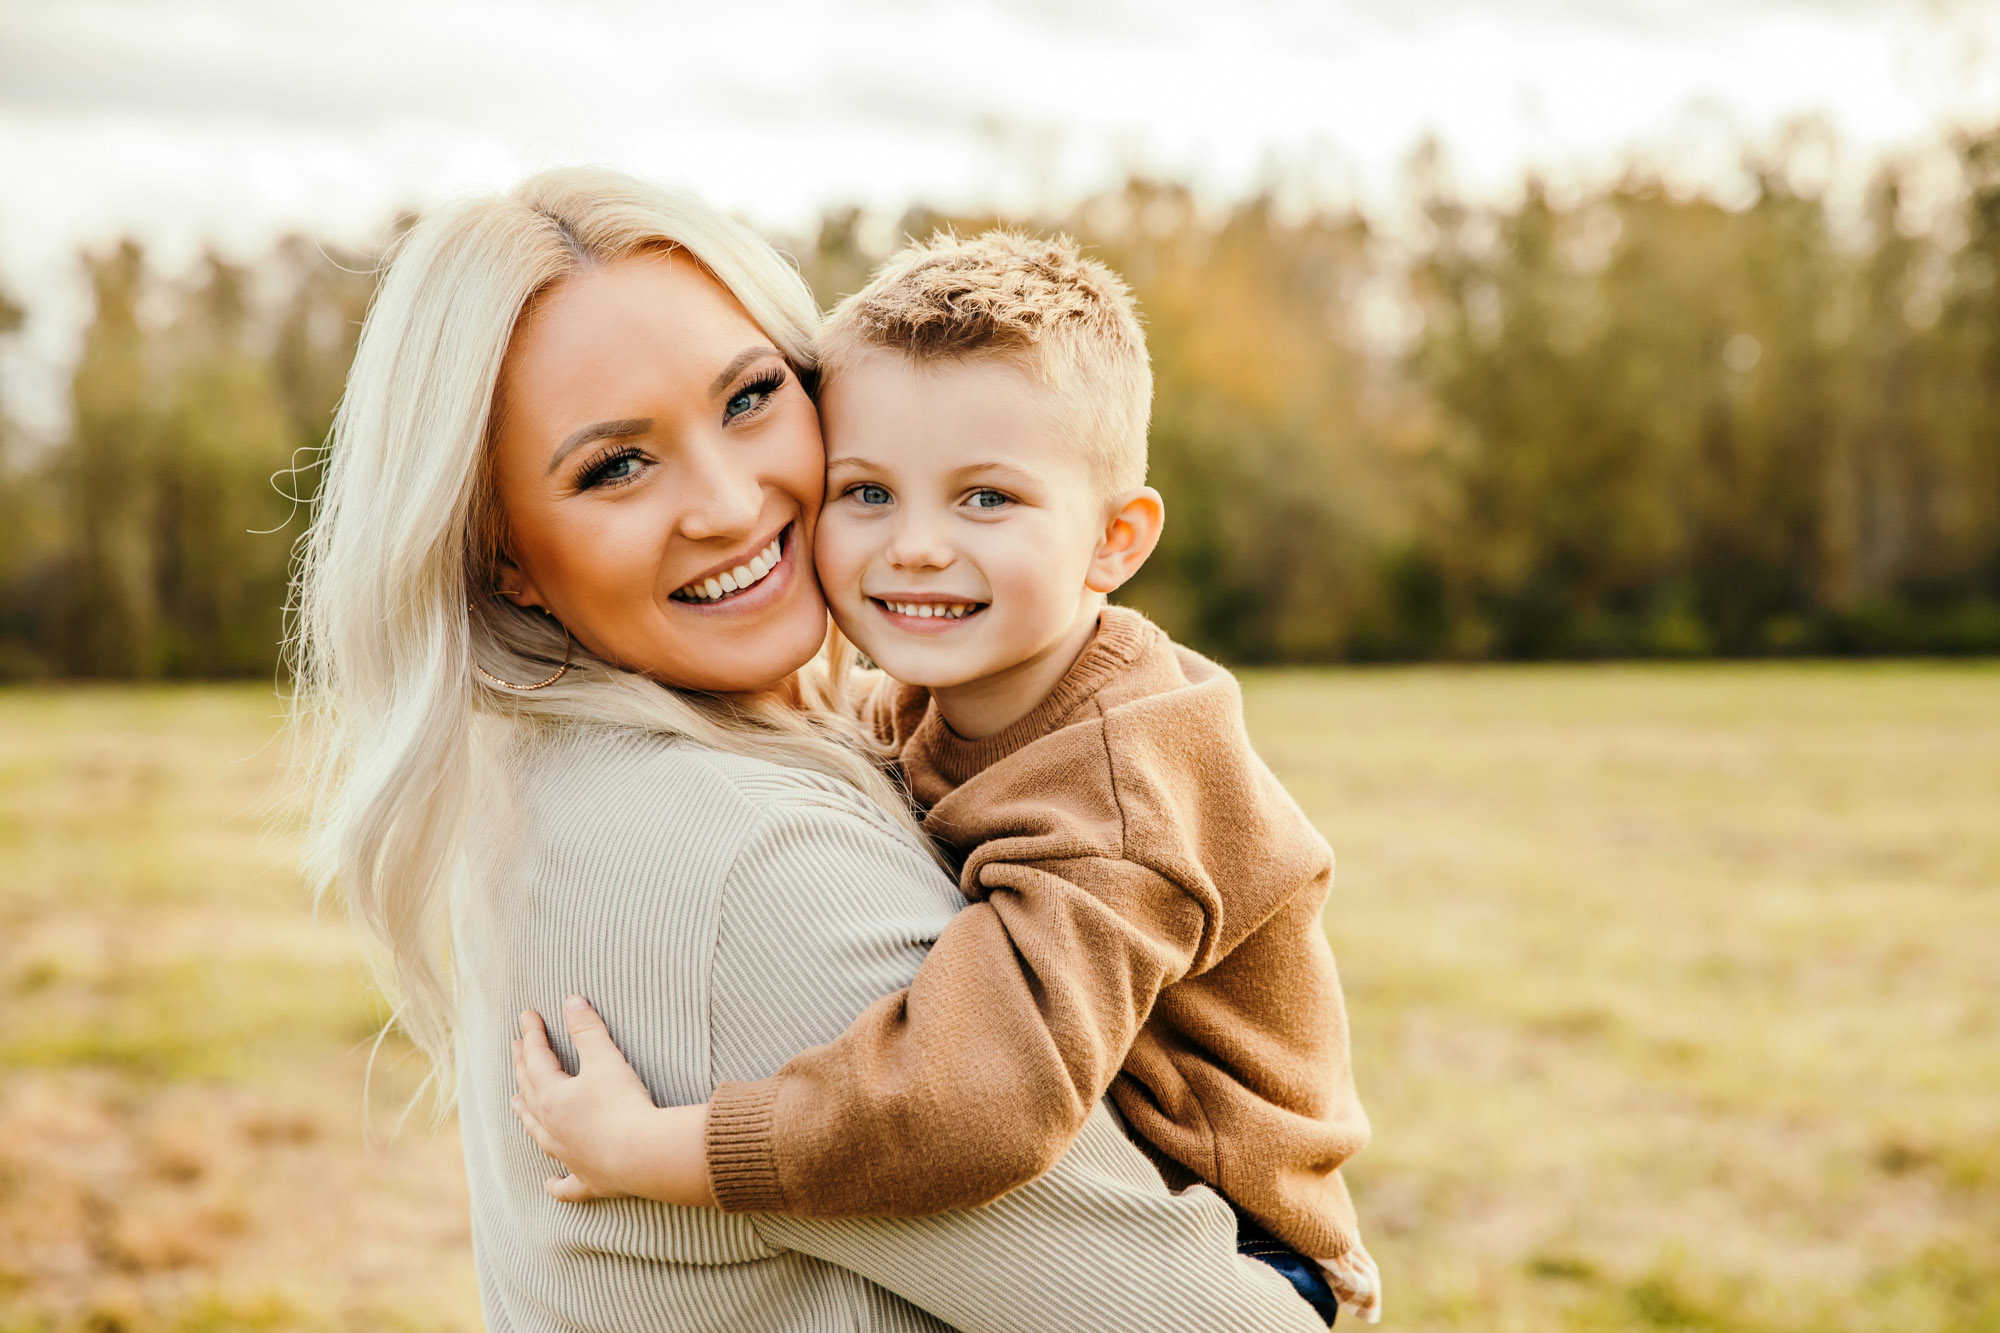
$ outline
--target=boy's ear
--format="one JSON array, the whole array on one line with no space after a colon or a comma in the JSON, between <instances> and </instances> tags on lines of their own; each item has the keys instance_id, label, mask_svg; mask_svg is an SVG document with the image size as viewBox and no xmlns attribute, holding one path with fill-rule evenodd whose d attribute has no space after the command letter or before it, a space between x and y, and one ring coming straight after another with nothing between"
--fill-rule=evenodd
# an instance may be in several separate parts
<instances>
[{"instance_id":1,"label":"boy's ear","mask_svg":"<svg viewBox=\"0 0 2000 1333\"><path fill-rule=\"evenodd\" d=\"M1101 539L1094 552L1085 579L1086 586L1093 592L1109 593L1121 586L1137 572L1156 547L1164 526L1164 502L1159 493L1151 487L1141 486L1115 499Z\"/></svg>"}]
</instances>

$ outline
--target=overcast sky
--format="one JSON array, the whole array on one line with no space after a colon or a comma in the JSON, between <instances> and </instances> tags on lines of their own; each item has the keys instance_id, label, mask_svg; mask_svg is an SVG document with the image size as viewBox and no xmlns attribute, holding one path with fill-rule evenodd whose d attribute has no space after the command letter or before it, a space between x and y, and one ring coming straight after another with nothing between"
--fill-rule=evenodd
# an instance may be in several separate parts
<instances>
[{"instance_id":1,"label":"overcast sky","mask_svg":"<svg viewBox=\"0 0 2000 1333\"><path fill-rule=\"evenodd\" d=\"M1413 145L1436 133L1470 187L1503 191L1531 165L1572 180L1600 176L1637 151L1724 188L1735 144L1808 114L1830 121L1848 153L1846 170L1935 139L1944 124L2000 117L2000 47L1990 42L1999 5L1908 0L1320 0L763 0L700 4L636 0L0 0L0 282L26 299L34 314L24 366L60 364L83 314L74 251L136 233L171 269L211 241L248 255L291 227L337 242L367 242L394 210L568 161L606 162L690 185L766 227L798 229L827 204L855 202L892 214L910 201L1022 208L1071 196L1138 167L1189 178L1218 195L1274 178L1383 209Z\"/></svg>"}]
</instances>

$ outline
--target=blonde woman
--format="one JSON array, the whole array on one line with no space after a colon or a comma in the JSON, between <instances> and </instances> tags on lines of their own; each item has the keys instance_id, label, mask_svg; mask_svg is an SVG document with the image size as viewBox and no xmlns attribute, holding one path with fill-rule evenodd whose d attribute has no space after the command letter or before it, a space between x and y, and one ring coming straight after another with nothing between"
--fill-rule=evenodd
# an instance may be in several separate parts
<instances>
[{"instance_id":1,"label":"blonde woman","mask_svg":"<svg viewBox=\"0 0 2000 1333\"><path fill-rule=\"evenodd\" d=\"M869 1003L904 986L962 899L928 854L899 799L832 706L841 682L810 557L824 466L812 390L814 306L799 277L766 244L697 201L609 172L570 169L426 218L402 243L363 329L298 586L297 647L307 725L322 758L314 844L318 872L386 951L405 1029L456 1094L471 1187L475 1264L492 1329L1309 1329L1320 1325L1270 1268L1237 1257L1231 1212L1205 1189L1174 1196L1103 1110L1048 1175L983 1209L918 1219L806 1220L688 1210L632 1199L564 1204L543 1191L549 1165L511 1115L510 1042L524 1009L555 1014L568 994L589 994L658 1104L702 1103L718 1081L761 1078L801 1049L834 1038Z\"/></svg>"}]
</instances>

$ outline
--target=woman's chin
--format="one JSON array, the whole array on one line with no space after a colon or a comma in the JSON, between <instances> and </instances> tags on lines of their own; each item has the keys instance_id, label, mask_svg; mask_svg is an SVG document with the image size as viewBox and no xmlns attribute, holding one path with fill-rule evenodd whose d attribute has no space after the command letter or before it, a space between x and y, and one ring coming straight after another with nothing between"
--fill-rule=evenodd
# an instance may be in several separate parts
<instances>
[{"instance_id":1,"label":"woman's chin","mask_svg":"<svg viewBox=\"0 0 2000 1333\"><path fill-rule=\"evenodd\" d=\"M765 614L747 618L674 616L670 610L651 643L636 646L623 660L628 666L661 683L676 688L727 694L759 694L778 688L812 659L826 639L827 613L816 586L805 579L782 604L766 608Z\"/></svg>"}]
</instances>

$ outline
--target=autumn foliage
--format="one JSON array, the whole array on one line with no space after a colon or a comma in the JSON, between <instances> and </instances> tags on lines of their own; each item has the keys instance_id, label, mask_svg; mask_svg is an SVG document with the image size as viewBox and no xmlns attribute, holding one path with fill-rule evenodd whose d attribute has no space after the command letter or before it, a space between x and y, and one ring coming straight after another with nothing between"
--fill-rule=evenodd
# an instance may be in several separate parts
<instances>
[{"instance_id":1,"label":"autumn foliage","mask_svg":"<svg viewBox=\"0 0 2000 1333\"><path fill-rule=\"evenodd\" d=\"M1393 233L1344 208L1289 206L1270 193L1218 208L1178 185L1136 179L1057 215L1009 220L1074 233L1128 277L1142 301L1156 372L1152 478L1169 500L1168 537L1127 597L1189 642L1234 662L2000 651L2000 129L1956 141L1954 202L1916 217L1900 170L1883 168L1857 218L1797 185L1781 150L1746 159L1747 198L1688 196L1636 167L1616 184L1561 195L1531 180L1511 203L1479 206L1455 194L1433 156L1413 164L1405 224ZM97 306L74 377L68 437L38 444L0 433L0 676L212 677L276 670L284 586L332 410L372 282L372 263L291 238L247 266L212 257L192 279L161 280L134 244L86 257ZM783 241L825 302L855 288L897 235L999 220L913 211L886 230L851 212L828 212L813 237ZM0 337L23 313L0 301Z\"/></svg>"}]
</instances>

